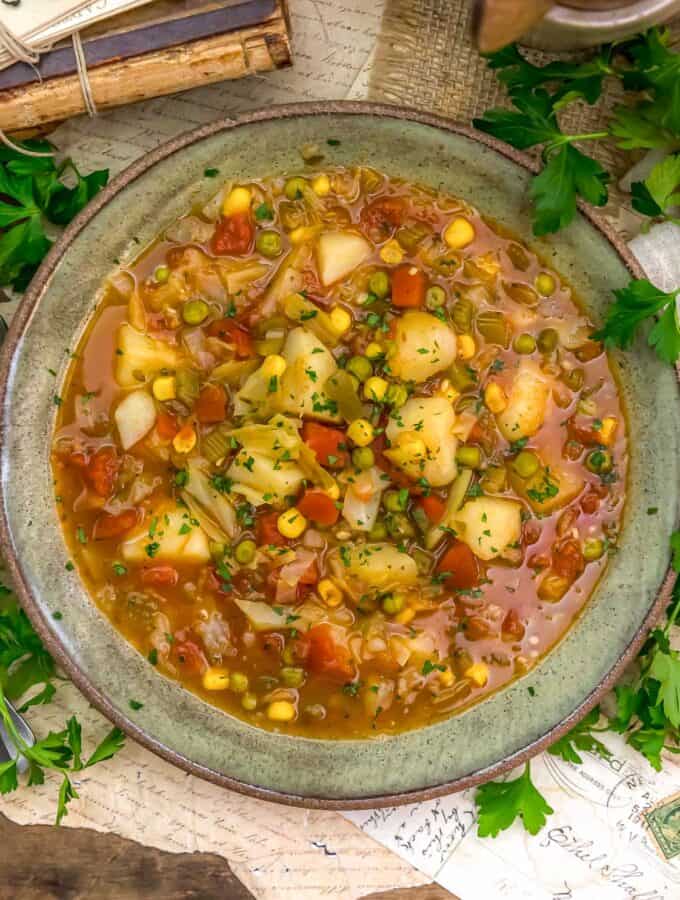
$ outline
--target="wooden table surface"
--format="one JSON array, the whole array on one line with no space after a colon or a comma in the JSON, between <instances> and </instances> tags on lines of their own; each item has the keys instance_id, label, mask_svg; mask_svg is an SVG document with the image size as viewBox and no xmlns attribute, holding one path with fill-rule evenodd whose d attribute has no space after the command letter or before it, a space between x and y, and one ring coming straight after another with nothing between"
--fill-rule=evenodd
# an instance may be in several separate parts
<instances>
[{"instance_id":1,"label":"wooden table surface","mask_svg":"<svg viewBox=\"0 0 680 900\"><path fill-rule=\"evenodd\" d=\"M112 834L77 828L42 826L18 826L0 814L0 900L143 900L249 900L255 897L233 874L226 860L216 854L196 853L170 853L148 847ZM452 894L437 885L430 885L364 895L363 900L455 900Z\"/></svg>"}]
</instances>

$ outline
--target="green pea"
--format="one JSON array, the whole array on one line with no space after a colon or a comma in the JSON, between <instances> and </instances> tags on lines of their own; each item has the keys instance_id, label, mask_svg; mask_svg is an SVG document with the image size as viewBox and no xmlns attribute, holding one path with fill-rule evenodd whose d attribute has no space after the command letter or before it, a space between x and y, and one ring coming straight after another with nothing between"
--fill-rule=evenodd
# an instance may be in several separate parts
<instances>
[{"instance_id":1,"label":"green pea","mask_svg":"<svg viewBox=\"0 0 680 900\"><path fill-rule=\"evenodd\" d=\"M458 448L456 452L456 462L461 466L469 468L476 469L480 467L482 461L480 447L472 446L467 446L463 445Z\"/></svg>"},{"instance_id":2,"label":"green pea","mask_svg":"<svg viewBox=\"0 0 680 900\"><path fill-rule=\"evenodd\" d=\"M597 449L588 454L585 463L588 470L594 473L599 474L610 472L613 466L613 460L611 455L608 451Z\"/></svg>"},{"instance_id":3,"label":"green pea","mask_svg":"<svg viewBox=\"0 0 680 900\"><path fill-rule=\"evenodd\" d=\"M590 538L585 540L583 547L583 556L588 561L594 561L602 557L604 553L605 547L604 543L601 539Z\"/></svg>"},{"instance_id":4,"label":"green pea","mask_svg":"<svg viewBox=\"0 0 680 900\"><path fill-rule=\"evenodd\" d=\"M234 552L234 556L237 562L242 565L246 565L253 561L256 551L256 543L252 540L244 540L237 545Z\"/></svg>"},{"instance_id":5,"label":"green pea","mask_svg":"<svg viewBox=\"0 0 680 900\"><path fill-rule=\"evenodd\" d=\"M369 359L364 356L353 356L348 360L345 369L351 374L357 377L361 383L365 381L373 374L373 368Z\"/></svg>"},{"instance_id":6,"label":"green pea","mask_svg":"<svg viewBox=\"0 0 680 900\"><path fill-rule=\"evenodd\" d=\"M515 338L513 344L513 349L518 353L527 355L533 353L536 349L536 339L531 335L527 333L522 333Z\"/></svg>"},{"instance_id":7,"label":"green pea","mask_svg":"<svg viewBox=\"0 0 680 900\"><path fill-rule=\"evenodd\" d=\"M521 478L526 479L536 474L540 467L540 462L537 456L531 451L522 450L515 458L511 464L514 470Z\"/></svg>"},{"instance_id":8,"label":"green pea","mask_svg":"<svg viewBox=\"0 0 680 900\"><path fill-rule=\"evenodd\" d=\"M205 320L209 313L209 306L205 301L198 299L186 302L182 308L182 317L185 323L189 325L199 325Z\"/></svg>"},{"instance_id":9,"label":"green pea","mask_svg":"<svg viewBox=\"0 0 680 900\"><path fill-rule=\"evenodd\" d=\"M559 340L559 336L556 330L552 328L548 328L541 331L538 336L537 345L539 350L543 353L549 353L556 349Z\"/></svg>"},{"instance_id":10,"label":"green pea","mask_svg":"<svg viewBox=\"0 0 680 900\"><path fill-rule=\"evenodd\" d=\"M168 281L170 274L170 268L166 265L159 265L154 272L154 278L157 283L164 283Z\"/></svg>"},{"instance_id":11,"label":"green pea","mask_svg":"<svg viewBox=\"0 0 680 900\"><path fill-rule=\"evenodd\" d=\"M287 666L280 669L280 678L287 687L296 688L300 687L304 683L305 674L302 668Z\"/></svg>"},{"instance_id":12,"label":"green pea","mask_svg":"<svg viewBox=\"0 0 680 900\"><path fill-rule=\"evenodd\" d=\"M387 536L388 532L385 524L382 520L377 520L369 532L368 536L371 541L383 541Z\"/></svg>"},{"instance_id":13,"label":"green pea","mask_svg":"<svg viewBox=\"0 0 680 900\"><path fill-rule=\"evenodd\" d=\"M209 545L209 549L212 559L216 561L221 561L224 557L226 549L225 544L221 542L210 541Z\"/></svg>"},{"instance_id":14,"label":"green pea","mask_svg":"<svg viewBox=\"0 0 680 900\"><path fill-rule=\"evenodd\" d=\"M229 687L234 693L243 694L247 692L249 684L248 676L240 672L235 672L230 674L229 679Z\"/></svg>"},{"instance_id":15,"label":"green pea","mask_svg":"<svg viewBox=\"0 0 680 900\"><path fill-rule=\"evenodd\" d=\"M395 615L401 611L404 605L404 596L399 593L392 593L383 599L382 604L383 611L388 615Z\"/></svg>"},{"instance_id":16,"label":"green pea","mask_svg":"<svg viewBox=\"0 0 680 900\"><path fill-rule=\"evenodd\" d=\"M406 502L404 502L404 496L398 491L387 491L384 495L383 500L383 504L388 512L399 512L403 511L408 501L408 495L406 495Z\"/></svg>"},{"instance_id":17,"label":"green pea","mask_svg":"<svg viewBox=\"0 0 680 900\"><path fill-rule=\"evenodd\" d=\"M362 447L360 448L355 448L352 453L352 461L355 467L361 470L368 470L374 465L375 459L374 453L370 447Z\"/></svg>"},{"instance_id":18,"label":"green pea","mask_svg":"<svg viewBox=\"0 0 680 900\"><path fill-rule=\"evenodd\" d=\"M307 187L307 183L306 180L300 177L288 178L284 186L284 192L287 199L292 201L302 198Z\"/></svg>"},{"instance_id":19,"label":"green pea","mask_svg":"<svg viewBox=\"0 0 680 900\"><path fill-rule=\"evenodd\" d=\"M407 402L409 396L407 388L404 385L391 383L388 388L385 397L387 403L395 408L399 408Z\"/></svg>"},{"instance_id":20,"label":"green pea","mask_svg":"<svg viewBox=\"0 0 680 900\"><path fill-rule=\"evenodd\" d=\"M280 255L282 251L281 235L277 232L272 230L265 230L259 232L256 238L255 245L257 251L262 255L268 258L274 258Z\"/></svg>"},{"instance_id":21,"label":"green pea","mask_svg":"<svg viewBox=\"0 0 680 900\"><path fill-rule=\"evenodd\" d=\"M443 288L437 285L432 285L427 289L425 298L426 306L430 309L437 309L444 305L446 301L446 294Z\"/></svg>"},{"instance_id":22,"label":"green pea","mask_svg":"<svg viewBox=\"0 0 680 900\"><path fill-rule=\"evenodd\" d=\"M256 709L258 703L256 695L249 693L245 693L241 699L241 704L244 709L248 711L252 711Z\"/></svg>"},{"instance_id":23,"label":"green pea","mask_svg":"<svg viewBox=\"0 0 680 900\"><path fill-rule=\"evenodd\" d=\"M380 299L384 299L389 295L391 288L389 276L385 271L376 271L369 277L368 288L370 292Z\"/></svg>"},{"instance_id":24,"label":"green pea","mask_svg":"<svg viewBox=\"0 0 680 900\"><path fill-rule=\"evenodd\" d=\"M399 539L415 537L415 530L407 515L403 513L394 513L390 512L386 518L386 526L389 534L392 538Z\"/></svg>"}]
</instances>

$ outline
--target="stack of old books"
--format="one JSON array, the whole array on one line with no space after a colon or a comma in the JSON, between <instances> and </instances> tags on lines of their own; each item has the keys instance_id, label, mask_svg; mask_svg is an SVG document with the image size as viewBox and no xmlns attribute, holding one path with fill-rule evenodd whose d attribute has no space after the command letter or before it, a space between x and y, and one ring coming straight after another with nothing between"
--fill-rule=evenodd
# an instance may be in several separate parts
<instances>
[{"instance_id":1,"label":"stack of old books","mask_svg":"<svg viewBox=\"0 0 680 900\"><path fill-rule=\"evenodd\" d=\"M285 0L17 0L0 4L0 128L7 133L39 128L85 112L93 112L206 84L288 66L291 61L290 33Z\"/></svg>"}]
</instances>

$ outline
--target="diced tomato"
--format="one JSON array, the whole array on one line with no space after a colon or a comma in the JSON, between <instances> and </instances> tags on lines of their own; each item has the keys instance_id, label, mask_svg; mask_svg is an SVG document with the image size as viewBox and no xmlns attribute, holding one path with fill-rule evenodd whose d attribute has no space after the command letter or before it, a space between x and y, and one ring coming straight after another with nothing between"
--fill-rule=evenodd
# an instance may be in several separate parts
<instances>
[{"instance_id":1,"label":"diced tomato","mask_svg":"<svg viewBox=\"0 0 680 900\"><path fill-rule=\"evenodd\" d=\"M248 331L229 318L224 318L210 323L206 329L207 336L216 337L223 341L234 345L235 353L238 358L244 359L252 357L254 352L253 343L252 339Z\"/></svg>"},{"instance_id":2,"label":"diced tomato","mask_svg":"<svg viewBox=\"0 0 680 900\"><path fill-rule=\"evenodd\" d=\"M468 443L483 443L487 438L487 434L478 419L473 425L469 433L467 440Z\"/></svg>"},{"instance_id":3,"label":"diced tomato","mask_svg":"<svg viewBox=\"0 0 680 900\"><path fill-rule=\"evenodd\" d=\"M434 524L439 523L443 517L446 506L445 502L431 493L430 495L421 497L416 501L417 505L422 508L430 521Z\"/></svg>"},{"instance_id":4,"label":"diced tomato","mask_svg":"<svg viewBox=\"0 0 680 900\"><path fill-rule=\"evenodd\" d=\"M136 525L139 517L137 509L129 508L122 511L116 514L104 512L99 515L94 524L93 531L93 538L96 540L102 540L121 536Z\"/></svg>"},{"instance_id":5,"label":"diced tomato","mask_svg":"<svg viewBox=\"0 0 680 900\"><path fill-rule=\"evenodd\" d=\"M360 216L362 225L377 241L393 234L397 227L403 224L408 204L404 198L396 197L382 197L377 199L363 208Z\"/></svg>"},{"instance_id":6,"label":"diced tomato","mask_svg":"<svg viewBox=\"0 0 680 900\"><path fill-rule=\"evenodd\" d=\"M335 504L335 502L326 492L316 489L307 489L296 507L305 518L309 519L317 524L329 526L335 524L339 517L339 511Z\"/></svg>"},{"instance_id":7,"label":"diced tomato","mask_svg":"<svg viewBox=\"0 0 680 900\"><path fill-rule=\"evenodd\" d=\"M113 491L114 486L118 473L120 463L116 451L113 447L102 447L91 457L84 470L84 477L89 486L101 497L109 497Z\"/></svg>"},{"instance_id":8,"label":"diced tomato","mask_svg":"<svg viewBox=\"0 0 680 900\"><path fill-rule=\"evenodd\" d=\"M454 538L437 564L436 572L441 575L446 574L445 587L454 590L461 590L473 588L479 583L479 568L476 557L467 545Z\"/></svg>"},{"instance_id":9,"label":"diced tomato","mask_svg":"<svg viewBox=\"0 0 680 900\"><path fill-rule=\"evenodd\" d=\"M191 640L176 641L172 646L173 653L178 663L182 666L185 673L198 674L202 674L208 666L207 660L203 652L195 642Z\"/></svg>"},{"instance_id":10,"label":"diced tomato","mask_svg":"<svg viewBox=\"0 0 680 900\"><path fill-rule=\"evenodd\" d=\"M214 253L218 255L245 255L251 251L254 237L254 226L249 213L245 212L221 218L217 225L211 241L211 246Z\"/></svg>"},{"instance_id":11,"label":"diced tomato","mask_svg":"<svg viewBox=\"0 0 680 900\"><path fill-rule=\"evenodd\" d=\"M514 609L510 609L507 613L502 624L502 636L504 640L520 641L523 637L525 632L525 627L521 621L518 612Z\"/></svg>"},{"instance_id":12,"label":"diced tomato","mask_svg":"<svg viewBox=\"0 0 680 900\"><path fill-rule=\"evenodd\" d=\"M424 303L428 280L426 274L416 266L408 263L397 268L392 274L391 302L393 306L400 308L411 308L422 307Z\"/></svg>"},{"instance_id":13,"label":"diced tomato","mask_svg":"<svg viewBox=\"0 0 680 900\"><path fill-rule=\"evenodd\" d=\"M208 384L202 390L194 408L195 415L200 423L205 424L213 424L221 422L226 418L226 408L227 398L225 390L221 385L215 384Z\"/></svg>"},{"instance_id":14,"label":"diced tomato","mask_svg":"<svg viewBox=\"0 0 680 900\"><path fill-rule=\"evenodd\" d=\"M582 499L580 505L584 513L591 514L595 513L598 509L602 500L608 491L606 485L601 485L591 484Z\"/></svg>"},{"instance_id":15,"label":"diced tomato","mask_svg":"<svg viewBox=\"0 0 680 900\"><path fill-rule=\"evenodd\" d=\"M351 680L354 675L354 669L351 654L348 648L336 643L331 626L327 623L322 623L312 627L303 637L303 641L308 642L309 648L306 658L306 665L313 673L343 680Z\"/></svg>"},{"instance_id":16,"label":"diced tomato","mask_svg":"<svg viewBox=\"0 0 680 900\"><path fill-rule=\"evenodd\" d=\"M314 558L299 580L298 584L303 585L315 585L319 580L319 569L316 561Z\"/></svg>"},{"instance_id":17,"label":"diced tomato","mask_svg":"<svg viewBox=\"0 0 680 900\"><path fill-rule=\"evenodd\" d=\"M171 441L179 431L179 425L175 416L166 412L161 412L157 415L156 424L156 430L160 438L165 441Z\"/></svg>"},{"instance_id":18,"label":"diced tomato","mask_svg":"<svg viewBox=\"0 0 680 900\"><path fill-rule=\"evenodd\" d=\"M173 567L169 565L159 565L143 569L141 575L141 580L143 584L153 586L173 586L177 584L179 577L178 571Z\"/></svg>"},{"instance_id":19,"label":"diced tomato","mask_svg":"<svg viewBox=\"0 0 680 900\"><path fill-rule=\"evenodd\" d=\"M346 448L346 437L343 431L313 422L305 422L303 426L302 435L304 443L315 452L318 461L321 465L331 468L342 468L349 464L349 455Z\"/></svg>"},{"instance_id":20,"label":"diced tomato","mask_svg":"<svg viewBox=\"0 0 680 900\"><path fill-rule=\"evenodd\" d=\"M256 523L256 537L258 545L268 545L283 546L288 542L278 530L277 523L279 515L275 510L258 515Z\"/></svg>"},{"instance_id":21,"label":"diced tomato","mask_svg":"<svg viewBox=\"0 0 680 900\"><path fill-rule=\"evenodd\" d=\"M561 544L553 551L552 567L556 574L567 579L572 582L583 573L585 566L585 561L578 541L569 538Z\"/></svg>"},{"instance_id":22,"label":"diced tomato","mask_svg":"<svg viewBox=\"0 0 680 900\"><path fill-rule=\"evenodd\" d=\"M473 616L468 619L464 629L464 633L467 639L472 641L481 640L488 638L491 632L491 627L489 622L480 616Z\"/></svg>"}]
</instances>

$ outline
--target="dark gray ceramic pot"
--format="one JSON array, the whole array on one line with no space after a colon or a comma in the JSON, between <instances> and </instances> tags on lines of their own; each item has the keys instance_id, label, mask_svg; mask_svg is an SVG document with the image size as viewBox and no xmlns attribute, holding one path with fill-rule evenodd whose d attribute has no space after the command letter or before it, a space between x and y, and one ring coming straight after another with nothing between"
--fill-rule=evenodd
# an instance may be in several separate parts
<instances>
[{"instance_id":1,"label":"dark gray ceramic pot","mask_svg":"<svg viewBox=\"0 0 680 900\"><path fill-rule=\"evenodd\" d=\"M117 177L71 225L42 266L12 324L0 368L2 415L0 457L2 480L0 534L23 604L53 654L93 704L141 743L180 766L223 785L267 799L312 806L347 808L411 801L459 789L505 771L555 740L595 703L634 654L667 596L668 537L677 518L679 411L675 372L662 364L641 340L629 354L616 358L631 431L630 477L625 521L619 550L578 623L534 671L474 708L448 721L390 738L367 741L318 741L264 732L218 711L162 676L119 635L89 599L77 574L64 569L68 558L55 510L48 457L55 412L54 400L68 363L68 349L75 346L94 311L102 280L117 259L130 260L165 224L215 191L215 182L203 176L205 168L216 167L224 177L249 178L299 168L298 147L312 141L325 147L329 163L362 163L458 194L517 233L572 282L599 323L615 289L624 285L637 268L624 246L593 217L584 213L563 233L540 242L532 237L527 197L531 163L511 149L449 121L406 110L349 103L278 108L208 125L156 150ZM132 713L128 699L143 700L144 707Z\"/></svg>"}]
</instances>

